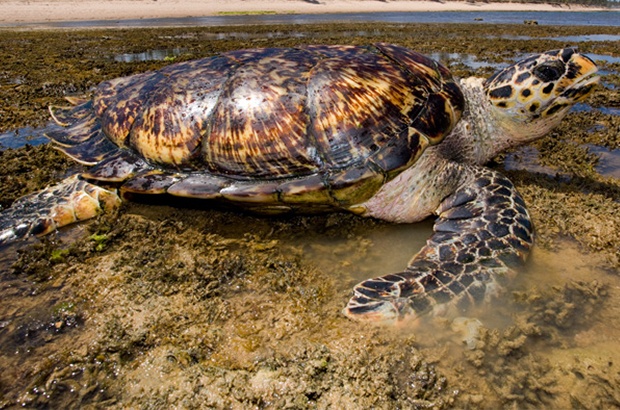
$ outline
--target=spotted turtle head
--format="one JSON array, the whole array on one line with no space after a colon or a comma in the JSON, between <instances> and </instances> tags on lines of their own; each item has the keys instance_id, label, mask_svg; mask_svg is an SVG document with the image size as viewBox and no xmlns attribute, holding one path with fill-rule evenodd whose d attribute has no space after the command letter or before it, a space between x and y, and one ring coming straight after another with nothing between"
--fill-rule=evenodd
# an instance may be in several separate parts
<instances>
[{"instance_id":1,"label":"spotted turtle head","mask_svg":"<svg viewBox=\"0 0 620 410\"><path fill-rule=\"evenodd\" d=\"M589 58L577 52L576 48L565 48L531 56L520 61L495 74L484 82L484 90L495 111L501 118L503 122L509 123L512 129L530 134L526 139L533 139L545 134L558 123L575 103L582 101L591 93L600 78L594 74L597 72L596 64Z\"/></svg>"}]
</instances>

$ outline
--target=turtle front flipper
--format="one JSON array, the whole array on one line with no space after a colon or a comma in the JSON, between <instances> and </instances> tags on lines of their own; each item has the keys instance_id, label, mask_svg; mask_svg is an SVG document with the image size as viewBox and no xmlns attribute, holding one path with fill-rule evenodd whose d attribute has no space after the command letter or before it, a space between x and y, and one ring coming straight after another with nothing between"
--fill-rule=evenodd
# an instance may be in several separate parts
<instances>
[{"instance_id":1,"label":"turtle front flipper","mask_svg":"<svg viewBox=\"0 0 620 410\"><path fill-rule=\"evenodd\" d=\"M407 318L414 318L427 313L441 314L451 310L459 312L471 305L486 301L500 291L506 281L516 273L516 269L524 264L533 242L533 231L530 219L523 200L509 179L490 169L468 167L464 173L466 181L460 188L442 202L436 212L439 216L434 227L434 233L420 252L415 255L404 272L367 280L354 287L354 295L343 312L354 320L367 320L379 322L392 322Z\"/></svg>"},{"instance_id":2,"label":"turtle front flipper","mask_svg":"<svg viewBox=\"0 0 620 410\"><path fill-rule=\"evenodd\" d=\"M115 207L120 204L120 200L115 191L108 190L73 176L57 184L35 193L20 198L8 209L0 213L0 246L32 235L43 235L63 226L94 217L103 210Z\"/></svg>"}]
</instances>

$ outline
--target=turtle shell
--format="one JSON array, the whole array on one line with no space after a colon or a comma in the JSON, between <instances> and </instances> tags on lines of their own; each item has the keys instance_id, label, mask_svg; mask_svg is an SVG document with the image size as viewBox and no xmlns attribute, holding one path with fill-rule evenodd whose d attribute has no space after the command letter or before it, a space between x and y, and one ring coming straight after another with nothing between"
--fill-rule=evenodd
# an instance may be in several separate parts
<instances>
[{"instance_id":1,"label":"turtle shell","mask_svg":"<svg viewBox=\"0 0 620 410\"><path fill-rule=\"evenodd\" d=\"M70 108L52 110L54 117L64 128L49 135L59 148L80 162L95 166L83 175L88 179L119 183L122 193L155 194L166 193L177 196L227 200L256 206L268 210L287 210L293 208L350 207L369 198L387 181L414 163L427 146L439 143L459 119L464 106L463 96L447 69L429 58L402 47L388 44L376 44L368 47L344 46L312 46L234 51L199 60L170 65L160 70L104 82L96 89L93 99Z\"/></svg>"}]
</instances>

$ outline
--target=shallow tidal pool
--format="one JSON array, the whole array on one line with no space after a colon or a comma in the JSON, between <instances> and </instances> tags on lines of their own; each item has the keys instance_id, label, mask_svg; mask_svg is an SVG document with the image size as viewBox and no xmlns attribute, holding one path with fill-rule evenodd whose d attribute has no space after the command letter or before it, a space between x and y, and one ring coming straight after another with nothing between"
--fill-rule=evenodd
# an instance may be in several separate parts
<instances>
[{"instance_id":1,"label":"shallow tidal pool","mask_svg":"<svg viewBox=\"0 0 620 410\"><path fill-rule=\"evenodd\" d=\"M412 226L396 226L343 214L268 218L197 206L126 204L119 211L48 237L0 249L0 408L343 408L476 408L613 408L620 406L620 191L617 161L601 154L618 151L620 130L618 88L619 41L580 41L580 51L612 57L602 62L603 84L587 103L589 108L574 111L553 134L531 146L495 159L491 166L504 172L513 180L527 202L537 230L537 243L529 262L502 297L490 306L464 313L462 318L426 318L391 329L349 322L340 312L358 281L402 269L431 233L432 221ZM64 95L82 95L101 81L235 48L300 44L319 37L321 43L365 44L380 41L395 42L444 59L457 75L487 75L522 54L566 46L561 36L613 35L613 28L467 25L375 24L371 32L362 24L243 27L248 36L225 36L220 33L239 33L239 27L117 30L0 31L0 132L13 142L26 135L15 130L38 130L48 123L47 105L62 103ZM0 152L0 206L7 207L16 198L80 169L46 145L21 147ZM118 58L114 56L159 56L155 58ZM153 50L178 50L163 56Z\"/></svg>"}]
</instances>

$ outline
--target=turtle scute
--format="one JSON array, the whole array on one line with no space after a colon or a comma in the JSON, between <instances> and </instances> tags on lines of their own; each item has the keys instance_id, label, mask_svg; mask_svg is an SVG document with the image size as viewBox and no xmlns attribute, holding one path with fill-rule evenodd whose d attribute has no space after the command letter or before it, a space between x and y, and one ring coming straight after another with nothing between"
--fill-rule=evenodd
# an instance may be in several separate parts
<instances>
[{"instance_id":1,"label":"turtle scute","mask_svg":"<svg viewBox=\"0 0 620 410\"><path fill-rule=\"evenodd\" d=\"M428 145L439 143L458 121L464 105L463 96L447 69L425 56L395 45L378 44L371 46L312 46L234 51L199 60L170 65L161 70L108 81L99 86L92 101L82 102L74 108L59 112L59 124L69 126L50 135L60 149L79 161L95 167L83 175L88 179L112 182L121 186L121 191L215 199L268 206L288 204L283 208L322 206L345 208L368 199L388 180L413 164Z\"/></svg>"}]
</instances>

